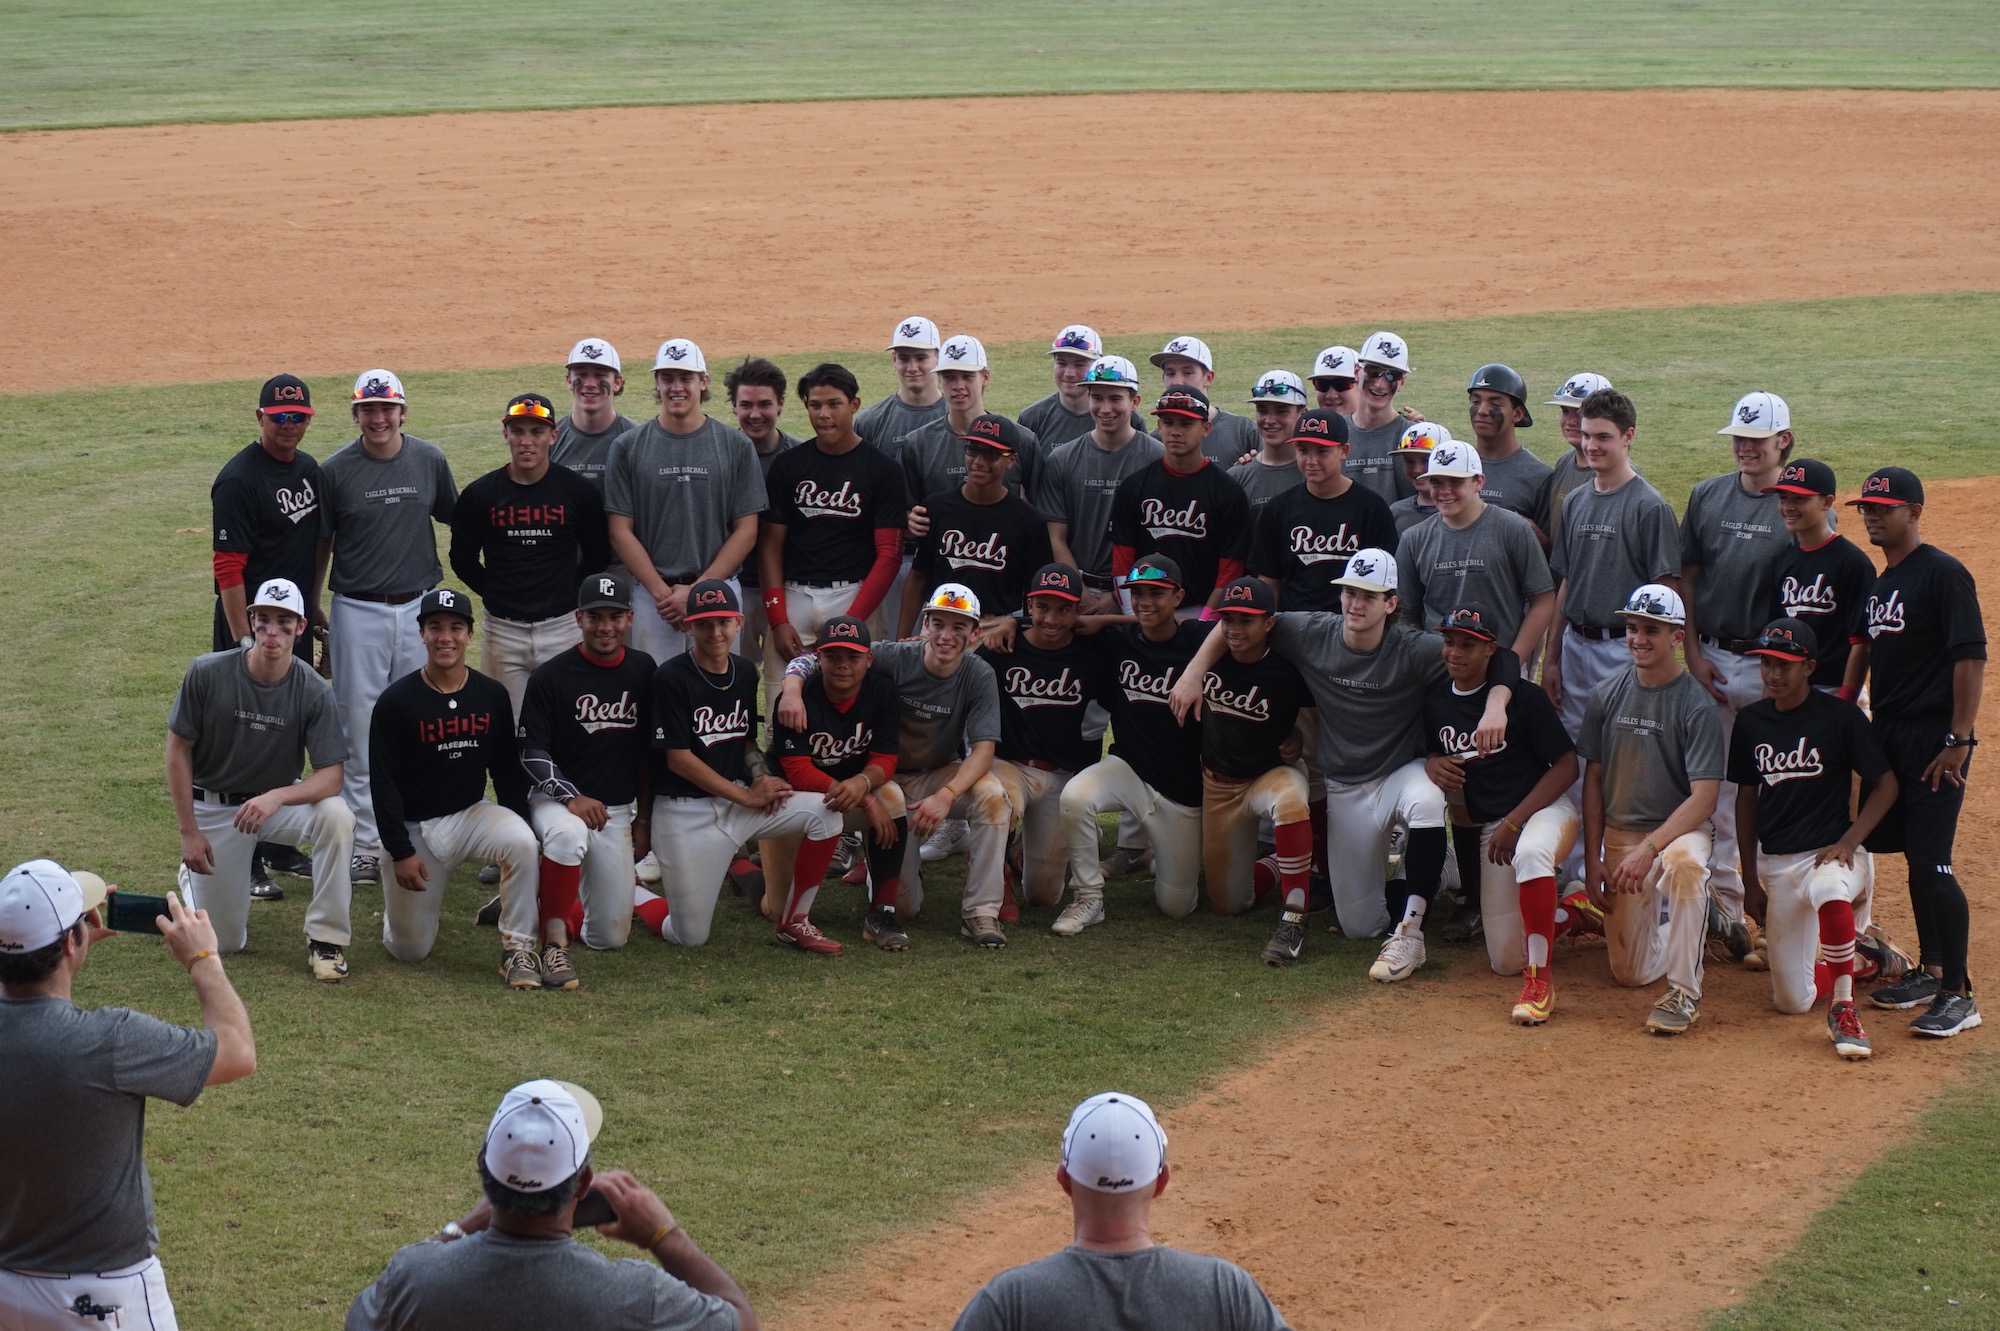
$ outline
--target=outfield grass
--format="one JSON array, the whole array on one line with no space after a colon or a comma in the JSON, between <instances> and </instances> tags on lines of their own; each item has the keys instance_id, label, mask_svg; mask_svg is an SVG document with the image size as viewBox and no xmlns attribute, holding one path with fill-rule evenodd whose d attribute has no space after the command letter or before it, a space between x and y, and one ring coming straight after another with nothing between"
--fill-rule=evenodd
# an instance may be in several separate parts
<instances>
[{"instance_id":1,"label":"outfield grass","mask_svg":"<svg viewBox=\"0 0 2000 1331\"><path fill-rule=\"evenodd\" d=\"M0 129L649 104L1126 91L1368 91L1507 88L1551 89L1703 86L1928 88L2000 86L2000 39L1983 0L1917 0L1904 4L1700 0L1579 6L1555 0L1521 0L1502 9L1473 0L1415 0L1376 15L1280 0L1101 0L1088 6L1045 0L980 5L864 0L832 7L812 0L690 1L668 7L618 0L559 15L536 0L438 0L416 8L390 0L304 0L280 8L241 0L103 0L84 7L11 0L0 7L10 46L0 101Z\"/></svg>"}]
</instances>

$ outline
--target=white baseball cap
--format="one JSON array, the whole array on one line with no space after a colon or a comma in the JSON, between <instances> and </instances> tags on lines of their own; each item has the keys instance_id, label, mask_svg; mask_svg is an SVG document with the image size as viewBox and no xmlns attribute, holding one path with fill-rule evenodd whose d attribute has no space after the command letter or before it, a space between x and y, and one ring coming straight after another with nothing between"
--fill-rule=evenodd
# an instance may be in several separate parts
<instances>
[{"instance_id":1,"label":"white baseball cap","mask_svg":"<svg viewBox=\"0 0 2000 1331\"><path fill-rule=\"evenodd\" d=\"M268 608L289 612L303 619L306 615L302 595L295 583L283 578L275 578L264 581L258 588L253 599L249 603L247 609Z\"/></svg>"},{"instance_id":2,"label":"white baseball cap","mask_svg":"<svg viewBox=\"0 0 2000 1331\"><path fill-rule=\"evenodd\" d=\"M1648 583L1637 587L1629 596L1623 608L1614 613L1623 618L1645 619L1680 627L1685 625L1685 610L1683 601L1673 589L1657 583Z\"/></svg>"},{"instance_id":3,"label":"white baseball cap","mask_svg":"<svg viewBox=\"0 0 2000 1331\"><path fill-rule=\"evenodd\" d=\"M482 1156L489 1174L508 1188L528 1194L551 1190L574 1176L587 1160L591 1143L602 1127L603 1111L594 1095L574 1084L545 1078L523 1083L506 1092L488 1127Z\"/></svg>"},{"instance_id":4,"label":"white baseball cap","mask_svg":"<svg viewBox=\"0 0 2000 1331\"><path fill-rule=\"evenodd\" d=\"M1359 362L1386 366L1400 371L1407 375L1411 370L1406 342L1400 335L1384 330L1371 334L1366 340L1357 358Z\"/></svg>"},{"instance_id":5,"label":"white baseball cap","mask_svg":"<svg viewBox=\"0 0 2000 1331\"><path fill-rule=\"evenodd\" d=\"M968 618L977 623L981 616L980 602L976 594L969 588L959 583L944 583L939 585L924 604L923 611L957 615Z\"/></svg>"},{"instance_id":6,"label":"white baseball cap","mask_svg":"<svg viewBox=\"0 0 2000 1331\"><path fill-rule=\"evenodd\" d=\"M940 348L938 369L965 372L984 370L988 368L987 356L982 343L972 335L960 334L947 339Z\"/></svg>"},{"instance_id":7,"label":"white baseball cap","mask_svg":"<svg viewBox=\"0 0 2000 1331\"><path fill-rule=\"evenodd\" d=\"M35 859L16 866L0 882L0 952L16 954L35 951L57 942L85 913L102 905L109 891L103 879L91 873L71 873L49 859Z\"/></svg>"},{"instance_id":8,"label":"white baseball cap","mask_svg":"<svg viewBox=\"0 0 2000 1331\"><path fill-rule=\"evenodd\" d=\"M887 350L903 348L938 351L942 345L937 325L927 317L912 314L900 321L894 331Z\"/></svg>"},{"instance_id":9,"label":"white baseball cap","mask_svg":"<svg viewBox=\"0 0 2000 1331\"><path fill-rule=\"evenodd\" d=\"M1577 407L1594 392L1612 389L1612 382L1603 375L1592 372L1579 372L1569 377L1545 405Z\"/></svg>"},{"instance_id":10,"label":"white baseball cap","mask_svg":"<svg viewBox=\"0 0 2000 1331\"><path fill-rule=\"evenodd\" d=\"M1439 422L1422 421L1411 423L1404 428L1392 453L1401 454L1429 454L1439 446L1453 441L1453 437L1446 426Z\"/></svg>"},{"instance_id":11,"label":"white baseball cap","mask_svg":"<svg viewBox=\"0 0 2000 1331\"><path fill-rule=\"evenodd\" d=\"M1767 438L1790 429L1789 407L1785 399L1773 393L1759 390L1746 394L1737 401L1728 423L1716 434L1730 437Z\"/></svg>"},{"instance_id":12,"label":"white baseball cap","mask_svg":"<svg viewBox=\"0 0 2000 1331\"><path fill-rule=\"evenodd\" d=\"M1298 376L1288 370L1274 369L1265 372L1256 382L1248 399L1249 403L1276 402L1304 406L1308 401L1304 385Z\"/></svg>"},{"instance_id":13,"label":"white baseball cap","mask_svg":"<svg viewBox=\"0 0 2000 1331\"><path fill-rule=\"evenodd\" d=\"M1171 339L1162 350L1149 358L1152 365L1163 368L1167 359L1180 358L1195 361L1208 371L1213 372L1215 367L1212 354L1207 344L1197 337L1182 335Z\"/></svg>"},{"instance_id":14,"label":"white baseball cap","mask_svg":"<svg viewBox=\"0 0 2000 1331\"><path fill-rule=\"evenodd\" d=\"M407 400L403 384L396 374L386 369L378 368L365 371L355 381L352 397L356 404L366 401L383 401L407 405Z\"/></svg>"},{"instance_id":15,"label":"white baseball cap","mask_svg":"<svg viewBox=\"0 0 2000 1331\"><path fill-rule=\"evenodd\" d=\"M605 339L593 337L584 337L573 346L565 363L565 368L577 366L596 366L608 369L616 373L622 373L622 365L615 347Z\"/></svg>"},{"instance_id":16,"label":"white baseball cap","mask_svg":"<svg viewBox=\"0 0 2000 1331\"><path fill-rule=\"evenodd\" d=\"M1475 450L1460 441L1448 439L1430 448L1425 474L1428 477L1471 478L1483 475L1483 468Z\"/></svg>"},{"instance_id":17,"label":"white baseball cap","mask_svg":"<svg viewBox=\"0 0 2000 1331\"><path fill-rule=\"evenodd\" d=\"M1352 348L1342 345L1334 345L1321 350L1316 357L1308 378L1331 377L1353 378L1358 376L1358 353Z\"/></svg>"},{"instance_id":18,"label":"white baseball cap","mask_svg":"<svg viewBox=\"0 0 2000 1331\"><path fill-rule=\"evenodd\" d=\"M1396 593L1398 586L1397 564L1394 556L1388 551L1378 548L1367 548L1350 557L1343 576L1334 580L1334 585L1385 593Z\"/></svg>"},{"instance_id":19,"label":"white baseball cap","mask_svg":"<svg viewBox=\"0 0 2000 1331\"><path fill-rule=\"evenodd\" d=\"M1052 341L1049 354L1078 356L1093 360L1103 354L1102 338L1095 328L1081 324L1071 324L1063 327Z\"/></svg>"},{"instance_id":20,"label":"white baseball cap","mask_svg":"<svg viewBox=\"0 0 2000 1331\"><path fill-rule=\"evenodd\" d=\"M1084 380L1085 386L1100 385L1127 388L1137 392L1141 387L1136 368L1130 360L1118 355L1104 355L1095 359L1086 373Z\"/></svg>"},{"instance_id":21,"label":"white baseball cap","mask_svg":"<svg viewBox=\"0 0 2000 1331\"><path fill-rule=\"evenodd\" d=\"M1167 1136L1146 1101L1113 1090L1088 1097L1073 1110L1062 1138L1062 1168L1073 1183L1099 1193L1129 1193L1152 1186L1166 1165Z\"/></svg>"},{"instance_id":22,"label":"white baseball cap","mask_svg":"<svg viewBox=\"0 0 2000 1331\"><path fill-rule=\"evenodd\" d=\"M700 347L691 340L684 338L673 338L662 343L657 351L653 367L655 372L670 369L701 373L707 373L705 359Z\"/></svg>"}]
</instances>

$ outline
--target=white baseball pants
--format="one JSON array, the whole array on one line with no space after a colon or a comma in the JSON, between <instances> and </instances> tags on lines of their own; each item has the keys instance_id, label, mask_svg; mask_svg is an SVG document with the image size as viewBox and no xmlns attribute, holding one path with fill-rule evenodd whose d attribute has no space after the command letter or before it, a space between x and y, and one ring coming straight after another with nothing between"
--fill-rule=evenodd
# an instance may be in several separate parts
<instances>
[{"instance_id":1,"label":"white baseball pants","mask_svg":"<svg viewBox=\"0 0 2000 1331\"><path fill-rule=\"evenodd\" d=\"M963 917L997 919L1003 902L1005 850L1013 813L1000 779L991 770L969 789L961 792L946 816L968 822L967 868L960 910ZM920 851L924 838L912 830L905 839L898 912L905 920L917 917L924 900ZM961 764L954 763L926 772L898 771L896 778L908 808L912 808L956 778Z\"/></svg>"},{"instance_id":2,"label":"white baseball pants","mask_svg":"<svg viewBox=\"0 0 2000 1331\"><path fill-rule=\"evenodd\" d=\"M607 823L595 832L558 801L536 794L530 796L530 822L541 844L540 855L556 865L583 866L579 895L584 908L583 944L598 951L624 947L631 929L635 875L631 828L637 811L635 802L607 807Z\"/></svg>"},{"instance_id":3,"label":"white baseball pants","mask_svg":"<svg viewBox=\"0 0 2000 1331\"><path fill-rule=\"evenodd\" d=\"M1498 975L1520 974L1526 964L1526 934L1520 911L1519 885L1544 877L1553 877L1579 837L1582 816L1566 794L1529 818L1517 840L1513 864L1494 864L1486 854L1498 822L1480 827L1480 897L1483 928L1491 969Z\"/></svg>"},{"instance_id":4,"label":"white baseball pants","mask_svg":"<svg viewBox=\"0 0 2000 1331\"><path fill-rule=\"evenodd\" d=\"M415 852L429 874L424 891L414 893L399 885L389 865L383 865L384 947L397 960L413 962L427 958L434 945L450 873L466 859L500 866L501 915L499 929L504 949L539 949L538 890L539 846L532 828L513 811L484 800L452 814L405 825Z\"/></svg>"},{"instance_id":5,"label":"white baseball pants","mask_svg":"<svg viewBox=\"0 0 2000 1331\"><path fill-rule=\"evenodd\" d=\"M332 597L329 620L332 685L340 722L349 746L344 766L342 794L354 815L354 845L370 854L379 854L380 844L369 781L369 734L375 702L390 683L421 668L426 659L416 619L422 598L395 605L356 600L336 594Z\"/></svg>"},{"instance_id":6,"label":"white baseball pants","mask_svg":"<svg viewBox=\"0 0 2000 1331\"><path fill-rule=\"evenodd\" d=\"M786 618L808 650L814 647L820 629L827 619L846 613L860 586L859 582L846 582L824 587L789 583L785 585ZM790 657L779 658L774 636L767 631L762 648L762 667L768 696L775 697L782 683ZM881 640L871 622L871 637Z\"/></svg>"},{"instance_id":7,"label":"white baseball pants","mask_svg":"<svg viewBox=\"0 0 2000 1331\"><path fill-rule=\"evenodd\" d=\"M482 672L498 680L507 690L517 725L520 718L523 697L529 676L535 668L579 643L582 635L573 612L532 623L509 620L489 615L484 622L480 667Z\"/></svg>"},{"instance_id":8,"label":"white baseball pants","mask_svg":"<svg viewBox=\"0 0 2000 1331\"><path fill-rule=\"evenodd\" d=\"M1601 641L1589 640L1566 626L1558 645L1561 656L1562 698L1558 711L1561 723L1573 741L1580 730L1589 697L1606 681L1631 662L1630 652L1621 636ZM1582 879L1583 873L1582 837L1577 836L1558 876L1565 883ZM1583 764L1579 761L1577 778L1566 794L1579 810L1583 803L1582 780Z\"/></svg>"},{"instance_id":9,"label":"white baseball pants","mask_svg":"<svg viewBox=\"0 0 2000 1331\"><path fill-rule=\"evenodd\" d=\"M150 1257L137 1265L100 1273L48 1274L0 1269L0 1331L180 1331L159 1258Z\"/></svg>"},{"instance_id":10,"label":"white baseball pants","mask_svg":"<svg viewBox=\"0 0 2000 1331\"><path fill-rule=\"evenodd\" d=\"M1201 857L1201 809L1177 804L1146 784L1123 758L1109 755L1068 780L1059 803L1068 848L1071 881L1078 897L1103 896L1104 879L1099 859L1099 813L1114 809L1132 816L1152 848L1155 897L1158 908L1171 918L1184 918L1197 904Z\"/></svg>"},{"instance_id":11,"label":"white baseball pants","mask_svg":"<svg viewBox=\"0 0 2000 1331\"><path fill-rule=\"evenodd\" d=\"M1729 919L1743 919L1743 895L1735 815L1736 783L1722 781L1711 822L1714 832L1709 871L1709 887ZM1714 667L1728 702L1716 704L1721 725L1723 753L1727 754L1737 713L1763 697L1760 663L1756 657L1729 652L1703 643L1703 655Z\"/></svg>"},{"instance_id":12,"label":"white baseball pants","mask_svg":"<svg viewBox=\"0 0 2000 1331\"><path fill-rule=\"evenodd\" d=\"M214 852L215 874L200 875L182 866L179 880L190 905L209 912L222 952L237 952L247 947L252 859L257 842L273 842L297 847L311 843L313 891L304 922L307 938L344 947L351 942L351 886L349 871L357 820L340 796L331 796L314 804L285 806L272 815L255 835L238 832L233 823L239 808L199 799L193 804L197 824Z\"/></svg>"},{"instance_id":13,"label":"white baseball pants","mask_svg":"<svg viewBox=\"0 0 2000 1331\"><path fill-rule=\"evenodd\" d=\"M1341 931L1349 938L1366 938L1384 934L1391 925L1385 891L1386 871L1391 835L1396 828L1444 828L1446 820L1445 796L1425 773L1423 760L1413 759L1383 777L1360 783L1346 783L1330 778L1326 781L1329 867L1334 907Z\"/></svg>"},{"instance_id":14,"label":"white baseball pants","mask_svg":"<svg viewBox=\"0 0 2000 1331\"><path fill-rule=\"evenodd\" d=\"M1023 888L1032 905L1052 906L1061 902L1069 859L1062 823L1061 798L1072 773L1034 767L996 759L991 770L1005 791L1022 840Z\"/></svg>"},{"instance_id":15,"label":"white baseball pants","mask_svg":"<svg viewBox=\"0 0 2000 1331\"><path fill-rule=\"evenodd\" d=\"M841 833L842 816L828 809L818 794L793 793L773 811L755 811L719 797L656 797L651 813L652 846L661 866L661 888L670 910L662 937L685 946L703 946L708 940L724 878L739 849L752 841L797 836L820 840ZM629 914L631 888L629 876L624 886Z\"/></svg>"},{"instance_id":16,"label":"white baseball pants","mask_svg":"<svg viewBox=\"0 0 2000 1331\"><path fill-rule=\"evenodd\" d=\"M1857 937L1870 925L1872 913L1873 861L1865 852L1857 852L1853 868L1836 862L1815 866L1815 851L1778 855L1758 854L1756 871L1768 897L1765 922L1766 955L1772 982L1773 1003L1782 1013L1795 1014L1810 1012L1816 1001L1815 967L1819 957L1819 908L1833 901L1853 902Z\"/></svg>"},{"instance_id":17,"label":"white baseball pants","mask_svg":"<svg viewBox=\"0 0 2000 1331\"><path fill-rule=\"evenodd\" d=\"M1606 940L1611 973L1616 984L1632 987L1646 987L1663 978L1693 997L1700 998L1708 902L1708 864L1712 851L1712 836L1705 827L1683 835L1660 850L1638 893L1620 893L1609 888L1609 872L1650 834L1650 829L1630 829L1606 826L1602 851L1606 882Z\"/></svg>"}]
</instances>

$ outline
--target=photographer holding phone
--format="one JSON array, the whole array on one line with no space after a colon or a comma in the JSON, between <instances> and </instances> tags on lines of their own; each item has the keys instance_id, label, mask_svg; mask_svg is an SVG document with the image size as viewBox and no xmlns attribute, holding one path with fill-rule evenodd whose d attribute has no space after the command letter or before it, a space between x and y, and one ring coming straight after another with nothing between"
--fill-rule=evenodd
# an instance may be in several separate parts
<instances>
[{"instance_id":1,"label":"photographer holding phone","mask_svg":"<svg viewBox=\"0 0 2000 1331\"><path fill-rule=\"evenodd\" d=\"M125 1008L82 1009L72 1001L73 983L96 944L111 934L102 927L106 885L94 875L73 875L46 858L18 865L0 881L0 1068L7 1069L8 1092L0 1098L0 1139L13 1144L0 1177L0 1327L36 1331L102 1326L174 1331L178 1326L155 1249L158 1237L143 1147L147 1098L189 1106L205 1087L249 1077L256 1069L256 1049L247 1011L224 973L216 936L206 914L167 894L164 917L153 921L170 956L188 970L202 1009L203 1028L183 1028Z\"/></svg>"}]
</instances>

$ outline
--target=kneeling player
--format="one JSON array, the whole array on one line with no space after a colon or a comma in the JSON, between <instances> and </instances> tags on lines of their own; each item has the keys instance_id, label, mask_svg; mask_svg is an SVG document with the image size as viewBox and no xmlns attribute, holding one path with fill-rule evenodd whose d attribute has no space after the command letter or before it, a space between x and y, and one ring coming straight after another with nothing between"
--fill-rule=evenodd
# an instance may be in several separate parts
<instances>
[{"instance_id":1,"label":"kneeling player","mask_svg":"<svg viewBox=\"0 0 2000 1331\"><path fill-rule=\"evenodd\" d=\"M1842 1059L1867 1059L1873 1052L1852 1000L1858 926L1866 927L1872 896L1872 868L1862 844L1896 802L1899 785L1864 714L1855 704L1811 687L1819 649L1814 631L1799 619L1781 618L1768 624L1748 654L1760 657L1764 698L1740 712L1730 741L1728 773L1737 786L1736 811L1746 911L1764 925L1774 1004L1784 1013L1807 1013L1830 984L1829 1036ZM1860 776L1865 797L1857 815L1849 817L1853 777Z\"/></svg>"},{"instance_id":2,"label":"kneeling player","mask_svg":"<svg viewBox=\"0 0 2000 1331\"><path fill-rule=\"evenodd\" d=\"M1490 965L1497 975L1525 974L1522 992L1511 1013L1516 1024L1539 1025L1548 1020L1555 1005L1550 971L1558 910L1557 866L1566 858L1580 826L1581 815L1566 793L1579 771L1574 747L1545 693L1531 681L1514 685L1508 707L1508 740L1484 757L1472 743L1489 691L1489 666L1498 648L1496 627L1481 606L1451 608L1440 624L1447 677L1431 684L1423 703L1428 775L1454 805L1463 807L1468 832L1478 837L1480 909Z\"/></svg>"}]
</instances>

